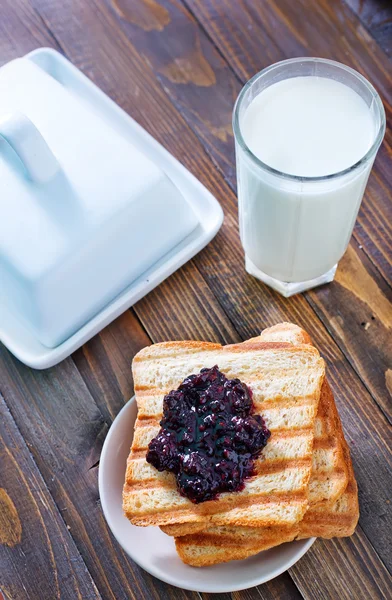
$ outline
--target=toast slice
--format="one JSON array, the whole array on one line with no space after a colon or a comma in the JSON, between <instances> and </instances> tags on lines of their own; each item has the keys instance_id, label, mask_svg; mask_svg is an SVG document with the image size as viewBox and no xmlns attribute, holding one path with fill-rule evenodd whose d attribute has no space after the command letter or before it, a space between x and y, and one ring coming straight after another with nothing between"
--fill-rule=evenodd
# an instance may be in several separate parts
<instances>
[{"instance_id":1,"label":"toast slice","mask_svg":"<svg viewBox=\"0 0 392 600\"><path fill-rule=\"evenodd\" d=\"M139 352L132 363L138 412L133 443L128 460L123 496L124 513L134 525L202 524L206 527L217 512L229 524L254 526L291 525L301 520L308 506L308 487L312 466L314 426L325 368L317 350L308 344L295 345L285 342L266 343L258 338L242 344L227 346L202 342L171 342L153 345ZM221 494L219 499L195 505L178 493L174 476L168 472L160 473L145 460L148 443L158 433L164 395L176 387L190 374L215 364L230 378L238 377L252 388L257 413L263 414L276 445L281 440L278 456L265 457L265 450L256 462L256 475L245 482L245 488L240 492Z\"/></svg>"},{"instance_id":2,"label":"toast slice","mask_svg":"<svg viewBox=\"0 0 392 600\"><path fill-rule=\"evenodd\" d=\"M348 479L348 484L343 494L333 503L324 503L309 508L302 521L290 527L268 527L264 528L244 527L211 526L202 531L179 537L175 540L177 552L183 561L192 566L208 566L224 562L243 559L280 544L297 539L302 539L316 536L326 538L349 536L353 534L359 518L358 491L349 450L345 440L334 400L332 397L333 411L338 420L336 434L340 438Z\"/></svg>"}]
</instances>

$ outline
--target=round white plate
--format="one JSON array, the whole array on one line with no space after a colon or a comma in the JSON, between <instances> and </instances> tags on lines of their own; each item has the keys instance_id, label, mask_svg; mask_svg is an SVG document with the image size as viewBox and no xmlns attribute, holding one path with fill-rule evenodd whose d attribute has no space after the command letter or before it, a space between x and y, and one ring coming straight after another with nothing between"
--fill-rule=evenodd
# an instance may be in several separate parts
<instances>
[{"instance_id":1,"label":"round white plate","mask_svg":"<svg viewBox=\"0 0 392 600\"><path fill-rule=\"evenodd\" d=\"M133 397L119 413L112 425L104 443L99 466L99 490L103 511L109 527L119 543L131 558L148 572L162 581L187 590L211 593L216 592L220 593L240 590L252 587L270 580L288 569L302 557L314 542L314 538L284 544L247 559L203 568L194 568L183 564L176 552L173 538L166 535L157 527L135 527L124 516L122 510L122 489L125 475L126 461L132 441L137 408Z\"/></svg>"}]
</instances>

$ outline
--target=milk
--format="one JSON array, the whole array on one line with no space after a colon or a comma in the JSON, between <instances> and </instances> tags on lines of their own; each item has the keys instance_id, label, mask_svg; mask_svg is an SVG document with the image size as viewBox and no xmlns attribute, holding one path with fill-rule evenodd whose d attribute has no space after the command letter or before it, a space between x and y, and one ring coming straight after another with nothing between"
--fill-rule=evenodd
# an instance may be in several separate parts
<instances>
[{"instance_id":1,"label":"milk","mask_svg":"<svg viewBox=\"0 0 392 600\"><path fill-rule=\"evenodd\" d=\"M349 241L374 157L356 169L342 176L313 181L301 178L328 176L347 169L363 158L374 142L377 124L373 112L359 94L350 87L333 79L315 76L297 76L274 83L259 93L242 112L239 123L244 142L257 158L276 171L297 177L292 178L272 172L255 162L237 143L237 165L241 239L247 258L258 270L271 277L284 282L302 282L319 277L334 267L343 254Z\"/></svg>"}]
</instances>

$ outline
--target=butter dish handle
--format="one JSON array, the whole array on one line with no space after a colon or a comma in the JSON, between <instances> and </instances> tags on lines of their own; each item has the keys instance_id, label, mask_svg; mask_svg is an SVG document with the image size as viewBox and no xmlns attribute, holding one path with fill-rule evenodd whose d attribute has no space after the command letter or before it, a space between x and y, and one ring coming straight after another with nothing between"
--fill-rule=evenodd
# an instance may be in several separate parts
<instances>
[{"instance_id":1,"label":"butter dish handle","mask_svg":"<svg viewBox=\"0 0 392 600\"><path fill-rule=\"evenodd\" d=\"M37 128L27 116L18 111L3 117L0 121L0 144L2 140L11 146L22 162L27 172L29 178L34 182L39 184L44 183L54 177L60 168L60 165L43 137Z\"/></svg>"}]
</instances>

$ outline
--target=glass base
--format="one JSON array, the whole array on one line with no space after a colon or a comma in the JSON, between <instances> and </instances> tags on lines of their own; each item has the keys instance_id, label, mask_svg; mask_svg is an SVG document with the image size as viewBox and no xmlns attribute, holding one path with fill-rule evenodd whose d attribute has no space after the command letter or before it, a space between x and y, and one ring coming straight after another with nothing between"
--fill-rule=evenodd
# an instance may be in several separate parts
<instances>
[{"instance_id":1,"label":"glass base","mask_svg":"<svg viewBox=\"0 0 392 600\"><path fill-rule=\"evenodd\" d=\"M291 296L313 288L320 285L333 281L337 267L337 264L329 270L329 271L318 277L310 280L299 282L284 282L271 277L260 270L253 264L247 256L245 256L245 267L247 272L278 292L282 295L287 298Z\"/></svg>"}]
</instances>

